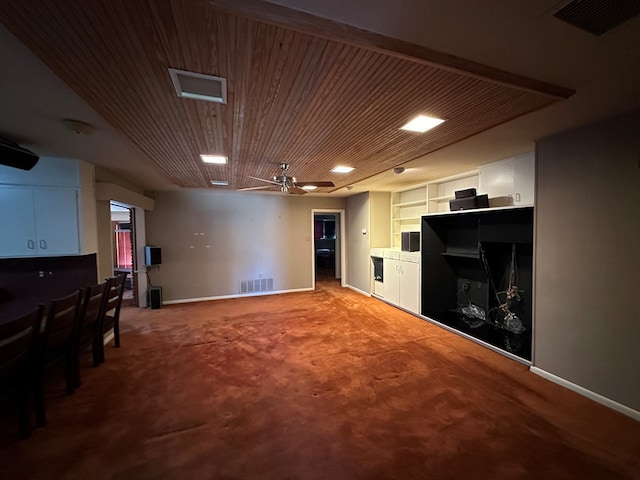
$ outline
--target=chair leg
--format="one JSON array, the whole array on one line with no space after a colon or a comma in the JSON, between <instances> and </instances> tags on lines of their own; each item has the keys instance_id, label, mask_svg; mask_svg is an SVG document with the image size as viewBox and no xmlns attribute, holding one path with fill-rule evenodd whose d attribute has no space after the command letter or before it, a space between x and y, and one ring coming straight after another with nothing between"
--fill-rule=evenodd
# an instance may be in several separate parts
<instances>
[{"instance_id":1,"label":"chair leg","mask_svg":"<svg viewBox=\"0 0 640 480\"><path fill-rule=\"evenodd\" d=\"M116 318L114 322L114 344L116 348L120 348L119 329L119 319Z\"/></svg>"},{"instance_id":2,"label":"chair leg","mask_svg":"<svg viewBox=\"0 0 640 480\"><path fill-rule=\"evenodd\" d=\"M44 427L46 424L45 403L42 381L44 380L41 377L36 383L34 387L34 406L36 422L36 427Z\"/></svg>"},{"instance_id":3,"label":"chair leg","mask_svg":"<svg viewBox=\"0 0 640 480\"><path fill-rule=\"evenodd\" d=\"M29 419L27 404L28 400L28 391L26 388L22 388L18 395L17 402L17 410L19 430L19 437L22 439L28 438L31 433L31 427Z\"/></svg>"},{"instance_id":4,"label":"chair leg","mask_svg":"<svg viewBox=\"0 0 640 480\"><path fill-rule=\"evenodd\" d=\"M92 343L92 362L94 367L98 367L101 363L100 358L100 353L99 338L98 334L96 334Z\"/></svg>"},{"instance_id":5,"label":"chair leg","mask_svg":"<svg viewBox=\"0 0 640 480\"><path fill-rule=\"evenodd\" d=\"M66 392L69 395L73 395L75 388L74 364L73 360L68 358L65 362L64 369L65 376Z\"/></svg>"}]
</instances>

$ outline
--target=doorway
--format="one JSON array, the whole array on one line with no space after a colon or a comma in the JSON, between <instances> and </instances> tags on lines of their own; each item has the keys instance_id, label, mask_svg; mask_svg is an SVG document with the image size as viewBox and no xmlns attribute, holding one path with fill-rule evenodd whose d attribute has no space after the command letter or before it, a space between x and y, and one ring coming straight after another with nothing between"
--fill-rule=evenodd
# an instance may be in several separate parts
<instances>
[{"instance_id":1,"label":"doorway","mask_svg":"<svg viewBox=\"0 0 640 480\"><path fill-rule=\"evenodd\" d=\"M345 268L344 253L345 249L344 238L344 210L312 210L312 283L314 290L317 282L340 282L341 286L345 286Z\"/></svg>"},{"instance_id":2,"label":"doorway","mask_svg":"<svg viewBox=\"0 0 640 480\"><path fill-rule=\"evenodd\" d=\"M110 202L111 220L113 239L113 249L112 253L113 265L113 275L126 275L125 286L122 301L124 305L133 305L138 306L137 300L138 296L136 293L137 289L134 272L134 265L136 265L135 230L135 217L130 207L112 201Z\"/></svg>"}]
</instances>

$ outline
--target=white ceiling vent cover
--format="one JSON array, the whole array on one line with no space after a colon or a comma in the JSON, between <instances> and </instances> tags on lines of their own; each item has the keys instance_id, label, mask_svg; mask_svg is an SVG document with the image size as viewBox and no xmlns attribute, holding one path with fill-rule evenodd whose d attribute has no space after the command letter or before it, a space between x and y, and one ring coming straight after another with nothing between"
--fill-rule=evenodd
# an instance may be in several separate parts
<instances>
[{"instance_id":1,"label":"white ceiling vent cover","mask_svg":"<svg viewBox=\"0 0 640 480\"><path fill-rule=\"evenodd\" d=\"M226 104L227 102L227 87L225 78L169 68L169 73L178 96L182 97L202 100Z\"/></svg>"}]
</instances>

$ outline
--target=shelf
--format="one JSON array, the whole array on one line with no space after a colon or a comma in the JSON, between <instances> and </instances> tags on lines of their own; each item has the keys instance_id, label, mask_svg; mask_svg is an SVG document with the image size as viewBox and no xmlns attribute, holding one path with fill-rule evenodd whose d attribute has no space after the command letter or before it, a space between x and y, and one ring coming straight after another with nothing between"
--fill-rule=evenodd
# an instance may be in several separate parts
<instances>
[{"instance_id":1,"label":"shelf","mask_svg":"<svg viewBox=\"0 0 640 480\"><path fill-rule=\"evenodd\" d=\"M401 217L393 218L394 221L420 221L422 217L420 216L414 216L412 217Z\"/></svg>"},{"instance_id":2,"label":"shelf","mask_svg":"<svg viewBox=\"0 0 640 480\"><path fill-rule=\"evenodd\" d=\"M446 196L442 196L429 198L429 201L432 201L438 203L444 203L449 201L455 199L455 195L444 195Z\"/></svg>"},{"instance_id":3,"label":"shelf","mask_svg":"<svg viewBox=\"0 0 640 480\"><path fill-rule=\"evenodd\" d=\"M477 251L475 252L442 252L441 255L451 257L463 258L478 259L479 255Z\"/></svg>"},{"instance_id":4,"label":"shelf","mask_svg":"<svg viewBox=\"0 0 640 480\"><path fill-rule=\"evenodd\" d=\"M426 200L422 199L424 200L420 200L405 202L392 204L392 207L402 207L415 206L422 205L426 204Z\"/></svg>"}]
</instances>

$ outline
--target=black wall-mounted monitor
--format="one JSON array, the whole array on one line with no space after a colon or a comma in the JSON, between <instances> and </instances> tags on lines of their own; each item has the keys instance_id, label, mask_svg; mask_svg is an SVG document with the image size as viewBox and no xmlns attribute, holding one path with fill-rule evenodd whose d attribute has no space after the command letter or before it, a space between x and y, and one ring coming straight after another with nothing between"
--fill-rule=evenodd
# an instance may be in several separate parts
<instances>
[{"instance_id":1,"label":"black wall-mounted monitor","mask_svg":"<svg viewBox=\"0 0 640 480\"><path fill-rule=\"evenodd\" d=\"M161 248L158 246L145 246L145 266L161 265Z\"/></svg>"}]
</instances>

